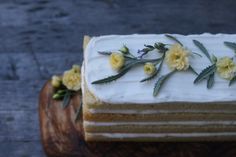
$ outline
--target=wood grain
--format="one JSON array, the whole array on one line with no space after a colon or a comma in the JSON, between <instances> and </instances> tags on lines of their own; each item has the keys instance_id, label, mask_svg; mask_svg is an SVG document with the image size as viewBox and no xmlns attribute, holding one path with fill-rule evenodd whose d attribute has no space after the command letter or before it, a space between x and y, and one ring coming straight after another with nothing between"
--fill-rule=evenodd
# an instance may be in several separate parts
<instances>
[{"instance_id":1,"label":"wood grain","mask_svg":"<svg viewBox=\"0 0 236 157\"><path fill-rule=\"evenodd\" d=\"M227 157L236 156L236 142L218 142L214 143L206 142L177 143L173 142L172 143L142 142L86 142L85 143L83 135L82 116L81 114L79 121L75 122L75 113L80 103L81 99L81 95L79 94L75 95L71 101L69 106L63 110L61 107L61 102L50 99L54 90L48 81L43 88L40 94L39 108L40 122L40 126L42 142L44 149L47 155L51 157L90 157L131 157L155 156L176 157L197 157L222 156Z\"/></svg>"}]
</instances>

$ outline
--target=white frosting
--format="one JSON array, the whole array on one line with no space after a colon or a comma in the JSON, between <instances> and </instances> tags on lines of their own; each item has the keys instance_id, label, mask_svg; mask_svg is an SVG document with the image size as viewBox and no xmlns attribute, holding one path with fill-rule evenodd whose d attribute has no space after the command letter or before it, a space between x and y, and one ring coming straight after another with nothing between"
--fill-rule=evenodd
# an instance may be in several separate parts
<instances>
[{"instance_id":1,"label":"white frosting","mask_svg":"<svg viewBox=\"0 0 236 157\"><path fill-rule=\"evenodd\" d=\"M203 110L189 109L181 110L183 109L175 110L142 110L130 109L122 110L114 109L116 110L108 109L89 109L89 112L93 114L100 113L104 113L121 114L154 114L165 113L169 114L174 113L222 113L226 114L229 113L236 113L236 111L234 110L223 110L225 111L219 110Z\"/></svg>"},{"instance_id":2,"label":"white frosting","mask_svg":"<svg viewBox=\"0 0 236 157\"><path fill-rule=\"evenodd\" d=\"M104 137L116 139L117 138L135 138L139 137L148 138L152 138L169 137L187 137L185 138L192 137L210 137L221 136L219 137L226 136L236 136L236 133L234 132L224 132L220 133L218 132L216 133L86 133L87 135L92 136L102 136Z\"/></svg>"},{"instance_id":3,"label":"white frosting","mask_svg":"<svg viewBox=\"0 0 236 157\"><path fill-rule=\"evenodd\" d=\"M112 104L122 104L126 103L145 104L157 104L163 102L231 102L236 100L236 85L228 86L228 81L220 78L216 74L215 83L212 89L206 89L206 81L202 81L202 82L194 86L193 81L196 77L192 72L177 72L165 83L158 96L154 97L152 94L154 85L157 78L149 82L139 83L140 80L146 77L142 69L142 66L136 67L132 69L124 76L116 81L107 84L97 85L90 84L94 81L117 73L112 70L109 64L108 56L98 54L98 51L116 51L121 48L123 44L126 44L134 55L137 55L137 50L142 49L144 44L154 44L155 42L174 43L163 35L115 35L96 37L92 38L85 51L85 69L84 73L86 82L89 90L100 100ZM207 33L199 35L190 35L186 36L180 35L173 35L176 37L190 50L201 54L203 53L193 44L192 39L198 40L204 44L211 54L213 54L218 57L228 56L233 58L234 52L223 44L224 41L231 41L236 42L236 35L230 35L222 34L212 35ZM190 59L190 63L198 73L204 68L211 64L203 54L203 58L196 56ZM160 55L156 51L152 51L146 58L156 58ZM160 74L165 74L169 72L168 68L165 63Z\"/></svg>"},{"instance_id":4,"label":"white frosting","mask_svg":"<svg viewBox=\"0 0 236 157\"><path fill-rule=\"evenodd\" d=\"M122 122L100 122L88 121L84 121L84 125L87 126L111 126L128 125L149 125L147 126L154 125L185 125L196 126L207 125L236 125L236 122L234 121L169 121L163 122L165 121L159 122Z\"/></svg>"}]
</instances>

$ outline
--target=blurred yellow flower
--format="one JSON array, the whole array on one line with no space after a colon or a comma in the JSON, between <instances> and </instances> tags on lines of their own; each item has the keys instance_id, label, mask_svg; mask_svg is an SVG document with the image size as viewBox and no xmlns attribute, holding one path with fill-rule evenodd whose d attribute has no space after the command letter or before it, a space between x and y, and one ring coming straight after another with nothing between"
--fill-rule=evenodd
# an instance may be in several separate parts
<instances>
[{"instance_id":1,"label":"blurred yellow flower","mask_svg":"<svg viewBox=\"0 0 236 157\"><path fill-rule=\"evenodd\" d=\"M119 69L123 67L125 62L125 58L124 58L123 54L119 53L113 53L110 55L110 59L109 59L111 67L113 68L111 69L117 70L121 70Z\"/></svg>"},{"instance_id":2,"label":"blurred yellow flower","mask_svg":"<svg viewBox=\"0 0 236 157\"><path fill-rule=\"evenodd\" d=\"M144 71L147 75L151 75L154 74L155 70L156 72L156 68L154 64L149 62L145 63L144 67Z\"/></svg>"},{"instance_id":3,"label":"blurred yellow flower","mask_svg":"<svg viewBox=\"0 0 236 157\"><path fill-rule=\"evenodd\" d=\"M218 59L216 63L217 71L220 76L221 77L225 79L229 79L228 80L232 79L236 71L236 65L231 58L227 57L223 57L219 59Z\"/></svg>"},{"instance_id":4,"label":"blurred yellow flower","mask_svg":"<svg viewBox=\"0 0 236 157\"><path fill-rule=\"evenodd\" d=\"M53 87L57 88L61 86L62 81L61 77L54 75L53 77L52 75L51 83Z\"/></svg>"},{"instance_id":5,"label":"blurred yellow flower","mask_svg":"<svg viewBox=\"0 0 236 157\"><path fill-rule=\"evenodd\" d=\"M71 90L76 91L80 90L81 86L81 80L80 67L76 65L77 66L73 66L72 69L64 72L62 80L63 84L67 87L67 89Z\"/></svg>"},{"instance_id":6,"label":"blurred yellow flower","mask_svg":"<svg viewBox=\"0 0 236 157\"><path fill-rule=\"evenodd\" d=\"M167 63L170 69L175 70L181 71L182 70L187 70L189 66L189 62L188 55L189 57L189 52L185 49L179 44L174 44L174 46L173 44L167 52L166 57L166 59Z\"/></svg>"}]
</instances>

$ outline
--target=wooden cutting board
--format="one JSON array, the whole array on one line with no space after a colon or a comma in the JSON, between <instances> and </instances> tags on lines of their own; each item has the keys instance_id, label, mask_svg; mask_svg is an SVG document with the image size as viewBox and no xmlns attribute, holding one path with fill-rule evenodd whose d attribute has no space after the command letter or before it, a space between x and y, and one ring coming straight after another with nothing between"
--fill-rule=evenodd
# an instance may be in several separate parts
<instances>
[{"instance_id":1,"label":"wooden cutting board","mask_svg":"<svg viewBox=\"0 0 236 157\"><path fill-rule=\"evenodd\" d=\"M212 156L217 157L231 157L236 156L236 142L220 142L212 143L214 142L176 143L173 142L169 143L161 143L141 142L137 143L133 142L92 142L86 143L83 137L82 114L79 120L75 123L76 112L81 100L81 94L75 95L71 101L69 106L65 109L61 109L61 102L51 99L53 91L53 89L49 81L44 85L41 91L39 101L39 111L40 127L42 143L46 154L50 157L150 157L208 157Z\"/></svg>"}]
</instances>

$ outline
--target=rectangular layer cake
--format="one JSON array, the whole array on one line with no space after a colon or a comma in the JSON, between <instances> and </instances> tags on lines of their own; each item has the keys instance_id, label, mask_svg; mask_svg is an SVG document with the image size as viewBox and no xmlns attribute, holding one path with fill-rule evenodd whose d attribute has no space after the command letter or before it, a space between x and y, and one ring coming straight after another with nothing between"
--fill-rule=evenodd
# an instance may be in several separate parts
<instances>
[{"instance_id":1,"label":"rectangular layer cake","mask_svg":"<svg viewBox=\"0 0 236 157\"><path fill-rule=\"evenodd\" d=\"M89 38L85 36L84 62L82 68L83 113L83 123L86 141L191 141L236 140L236 84L229 85L229 79L232 79L235 73L234 63L229 65L232 65L230 77L220 70L221 60L223 65L225 55L233 62L234 50L223 43L226 42L236 42L236 35L220 34L214 35L206 33L199 35L187 35L187 36L175 34L168 36L164 34L159 34L141 35L137 34L131 35L109 35ZM199 76L206 67L213 67L212 71L208 68L209 74L205 72L205 77ZM157 69L152 70L152 66L145 70L144 66L148 63ZM114 60L110 57L113 54L118 54ZM210 57L204 51L203 45L206 48ZM109 79L101 80L110 76L117 76ZM162 80L168 73L172 75ZM139 81L149 77L148 81ZM114 61L119 65L117 66L112 65ZM177 62L182 58L181 62ZM199 78L198 82L195 80Z\"/></svg>"}]
</instances>

